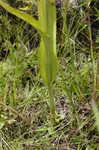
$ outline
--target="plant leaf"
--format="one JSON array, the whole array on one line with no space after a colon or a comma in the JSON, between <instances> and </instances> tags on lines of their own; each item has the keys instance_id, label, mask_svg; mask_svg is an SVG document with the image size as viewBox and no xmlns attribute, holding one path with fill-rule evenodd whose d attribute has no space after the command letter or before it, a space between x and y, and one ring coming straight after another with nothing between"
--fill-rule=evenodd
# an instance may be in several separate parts
<instances>
[{"instance_id":1,"label":"plant leaf","mask_svg":"<svg viewBox=\"0 0 99 150\"><path fill-rule=\"evenodd\" d=\"M17 9L12 7L8 4L0 0L0 6L1 6L5 9L10 13L16 16L30 24L39 31L41 32L45 32L41 29L40 22L30 15L23 12Z\"/></svg>"},{"instance_id":2,"label":"plant leaf","mask_svg":"<svg viewBox=\"0 0 99 150\"><path fill-rule=\"evenodd\" d=\"M92 102L92 106L95 118L96 121L96 125L99 132L99 112L98 107L94 100Z\"/></svg>"},{"instance_id":3,"label":"plant leaf","mask_svg":"<svg viewBox=\"0 0 99 150\"><path fill-rule=\"evenodd\" d=\"M57 71L57 59L55 55L54 56L53 52L49 51L49 49L47 49L47 46L45 46L43 39L40 44L39 55L39 59L40 69L41 75L44 81L48 86L52 83L55 78Z\"/></svg>"},{"instance_id":4,"label":"plant leaf","mask_svg":"<svg viewBox=\"0 0 99 150\"><path fill-rule=\"evenodd\" d=\"M46 15L43 16L44 11L41 14L42 8L41 9L42 5L41 0L40 2L40 6L39 4L40 10L39 8L40 12L41 16L40 15L40 20L42 20L41 24L42 28L45 22L45 27L47 35L46 36L42 36L42 37L40 45L39 54L39 59L41 75L44 81L47 85L48 86L50 86L50 83L51 85L56 76L57 70L57 62L56 45L56 10L55 5L51 5L53 4L48 0L44 0L43 2L43 7L44 9L46 13L47 11ZM44 7L44 5L45 5L47 6Z\"/></svg>"}]
</instances>

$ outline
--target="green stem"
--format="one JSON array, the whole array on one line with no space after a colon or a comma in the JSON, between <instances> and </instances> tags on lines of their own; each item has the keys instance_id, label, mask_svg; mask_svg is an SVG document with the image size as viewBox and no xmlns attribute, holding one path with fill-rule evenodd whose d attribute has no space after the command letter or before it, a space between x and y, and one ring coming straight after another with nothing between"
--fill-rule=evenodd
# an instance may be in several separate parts
<instances>
[{"instance_id":1,"label":"green stem","mask_svg":"<svg viewBox=\"0 0 99 150\"><path fill-rule=\"evenodd\" d=\"M52 85L49 85L48 89L49 95L49 104L50 108L51 118L52 123L55 123L56 115L56 111L55 107L56 109L55 104L53 92Z\"/></svg>"},{"instance_id":2,"label":"green stem","mask_svg":"<svg viewBox=\"0 0 99 150\"><path fill-rule=\"evenodd\" d=\"M90 50L92 63L93 75L93 90L92 99L95 100L96 88L97 79L96 70L96 65L94 57L93 47L93 43L92 34L91 27L90 14L88 18L89 22L89 31L90 45Z\"/></svg>"}]
</instances>

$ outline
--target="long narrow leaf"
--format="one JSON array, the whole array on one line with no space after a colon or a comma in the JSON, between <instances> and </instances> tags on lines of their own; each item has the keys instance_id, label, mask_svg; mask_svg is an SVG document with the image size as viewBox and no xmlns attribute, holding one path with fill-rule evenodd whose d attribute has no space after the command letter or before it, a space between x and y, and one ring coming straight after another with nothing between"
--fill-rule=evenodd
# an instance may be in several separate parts
<instances>
[{"instance_id":1,"label":"long narrow leaf","mask_svg":"<svg viewBox=\"0 0 99 150\"><path fill-rule=\"evenodd\" d=\"M40 65L41 75L44 81L47 85L48 86L52 83L56 76L57 70L57 62L56 45L56 12L55 5L54 5L48 0L43 0L43 5L41 2L42 0L40 0L40 5L39 4L40 9L38 10L42 11L42 4L44 9L45 9L46 15L45 14L44 17L41 11L40 14L42 14L40 17L40 20L42 20L41 25L43 28L44 22L46 24L45 27L47 31L47 35L42 37L42 40L39 51L39 59ZM46 5L45 7L43 6Z\"/></svg>"},{"instance_id":2,"label":"long narrow leaf","mask_svg":"<svg viewBox=\"0 0 99 150\"><path fill-rule=\"evenodd\" d=\"M95 118L95 121L97 122L95 122L98 130L99 132L99 110L97 105L93 99L92 102L92 106Z\"/></svg>"},{"instance_id":3,"label":"long narrow leaf","mask_svg":"<svg viewBox=\"0 0 99 150\"><path fill-rule=\"evenodd\" d=\"M5 9L10 13L16 16L30 24L39 31L43 33L44 31L41 29L40 22L30 15L23 12L15 8L14 8L8 4L4 2L1 0L0 1L0 6L1 6Z\"/></svg>"}]
</instances>

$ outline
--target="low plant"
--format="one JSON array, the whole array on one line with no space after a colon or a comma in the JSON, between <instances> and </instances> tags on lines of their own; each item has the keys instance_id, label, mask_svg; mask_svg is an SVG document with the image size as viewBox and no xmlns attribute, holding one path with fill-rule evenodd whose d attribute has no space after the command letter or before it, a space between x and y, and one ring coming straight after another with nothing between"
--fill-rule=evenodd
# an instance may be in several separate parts
<instances>
[{"instance_id":1,"label":"low plant","mask_svg":"<svg viewBox=\"0 0 99 150\"><path fill-rule=\"evenodd\" d=\"M54 120L55 120L55 105L53 93L52 86L53 88L53 82L56 76L57 70L57 61L56 44L56 13L55 0L43 0L38 1L38 8L39 16L39 20L37 20L33 17L32 16L21 11L17 9L12 7L8 4L2 1L0 1L0 6L1 6L9 12L14 15L20 18L28 23L34 27L39 33L41 37L41 39L39 51L39 63L41 75L43 79L43 80L46 85L47 86L50 98L49 104L51 112L51 119Z\"/></svg>"}]
</instances>

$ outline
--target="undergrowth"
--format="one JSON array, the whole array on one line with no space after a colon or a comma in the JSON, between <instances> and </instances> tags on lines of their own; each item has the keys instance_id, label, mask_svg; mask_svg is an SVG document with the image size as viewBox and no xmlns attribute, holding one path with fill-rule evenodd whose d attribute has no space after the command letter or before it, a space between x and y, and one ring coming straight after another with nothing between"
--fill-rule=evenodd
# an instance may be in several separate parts
<instances>
[{"instance_id":1,"label":"undergrowth","mask_svg":"<svg viewBox=\"0 0 99 150\"><path fill-rule=\"evenodd\" d=\"M40 37L37 31L28 24L21 20L8 13L0 7L0 150L99 150L99 134L95 122L95 117L93 112L92 103L92 98L94 97L98 108L99 102L98 103L99 95L99 51L98 53L99 45L98 39L99 37L99 33L96 34L95 40L92 39L93 32L89 24L82 21L81 22L82 18L86 16L86 14L83 9L79 10L80 6L76 8L71 8L71 5L67 10L65 4L57 3L57 47L59 71L53 87L54 91L56 107L58 115L62 118L52 127L49 113L50 113L48 100L49 101L48 91L43 82L40 76L37 57L38 53L38 48L40 41ZM29 13L35 16L34 12L30 7Z\"/></svg>"}]
</instances>

